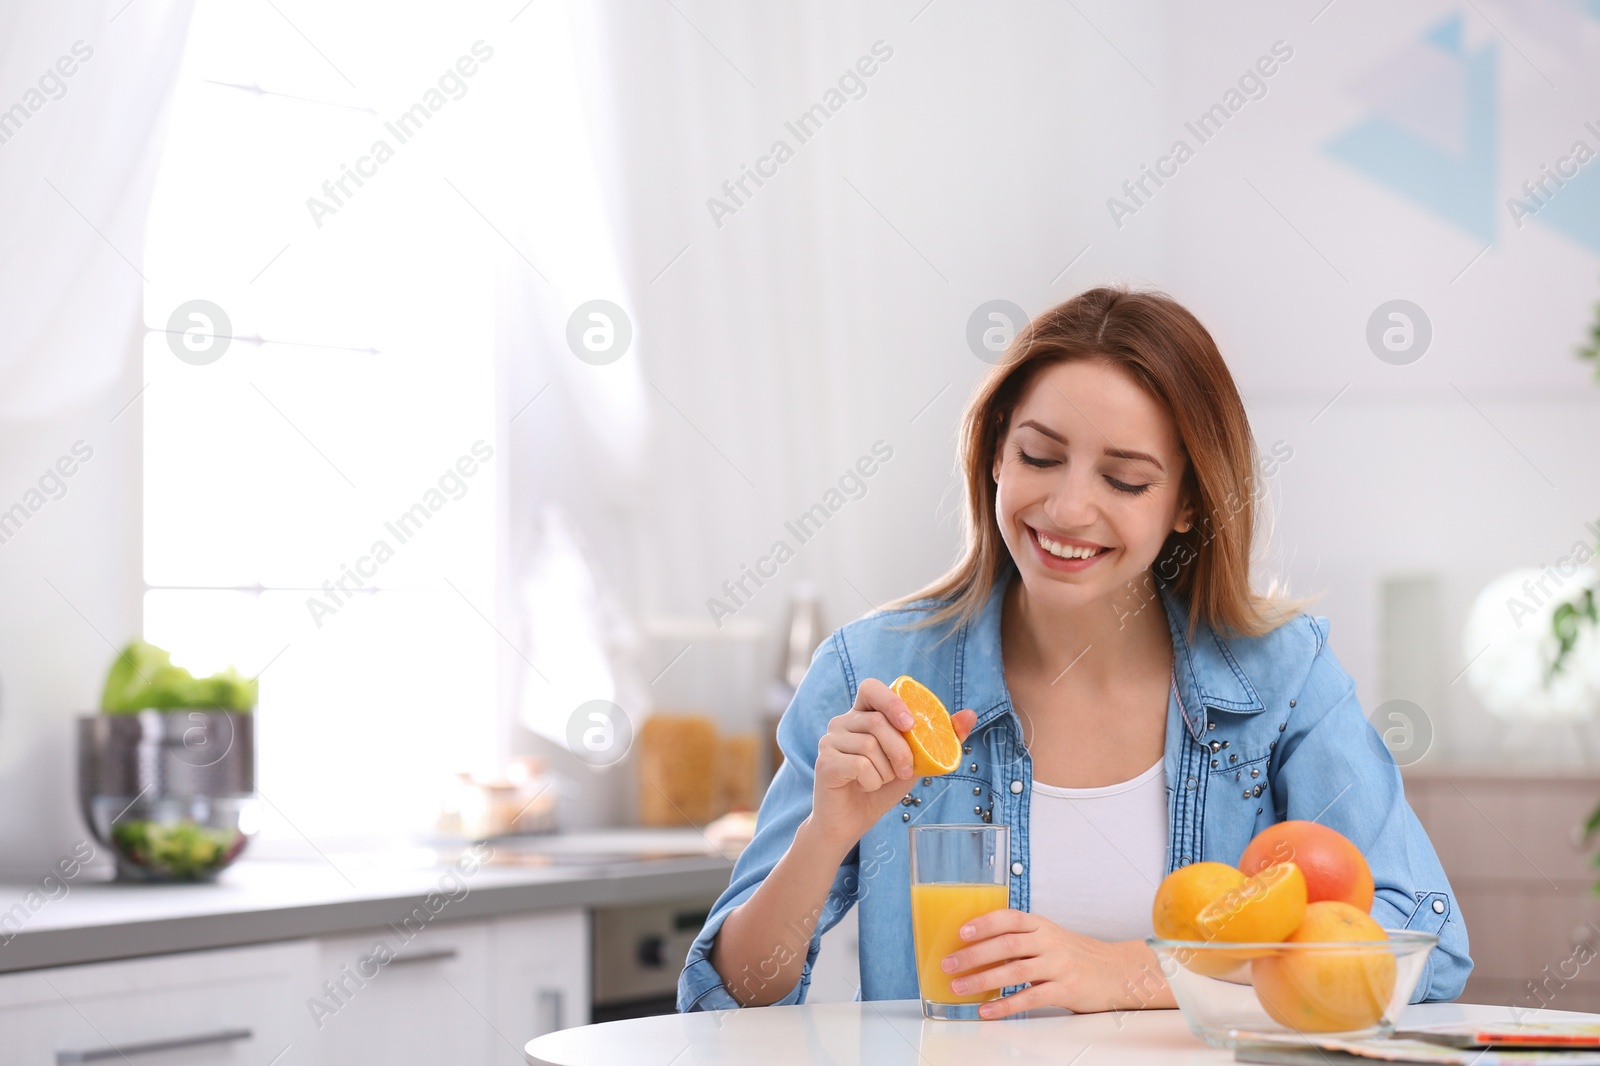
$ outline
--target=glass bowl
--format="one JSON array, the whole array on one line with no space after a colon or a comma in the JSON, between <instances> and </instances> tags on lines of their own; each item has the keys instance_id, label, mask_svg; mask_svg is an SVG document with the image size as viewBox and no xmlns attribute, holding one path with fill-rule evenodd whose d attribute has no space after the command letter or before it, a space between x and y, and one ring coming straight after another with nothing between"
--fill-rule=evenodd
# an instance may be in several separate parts
<instances>
[{"instance_id":1,"label":"glass bowl","mask_svg":"<svg viewBox=\"0 0 1600 1066\"><path fill-rule=\"evenodd\" d=\"M1316 1038L1360 1039L1387 1036L1410 999L1438 936L1414 931L1387 930L1387 941L1276 943L1235 943L1146 939L1192 1032L1212 1045L1230 1048L1257 1042L1310 1042Z\"/></svg>"}]
</instances>

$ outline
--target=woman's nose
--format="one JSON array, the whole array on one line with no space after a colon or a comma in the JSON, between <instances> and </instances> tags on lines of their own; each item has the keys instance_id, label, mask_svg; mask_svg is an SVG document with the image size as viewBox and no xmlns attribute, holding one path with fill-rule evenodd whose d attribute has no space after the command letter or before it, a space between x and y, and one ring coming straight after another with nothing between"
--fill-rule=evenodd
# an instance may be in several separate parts
<instances>
[{"instance_id":1,"label":"woman's nose","mask_svg":"<svg viewBox=\"0 0 1600 1066\"><path fill-rule=\"evenodd\" d=\"M1093 523L1095 512L1095 504L1093 499L1094 475L1092 470L1083 469L1075 471L1069 468L1062 473L1046 504L1046 511L1061 529L1081 528Z\"/></svg>"}]
</instances>

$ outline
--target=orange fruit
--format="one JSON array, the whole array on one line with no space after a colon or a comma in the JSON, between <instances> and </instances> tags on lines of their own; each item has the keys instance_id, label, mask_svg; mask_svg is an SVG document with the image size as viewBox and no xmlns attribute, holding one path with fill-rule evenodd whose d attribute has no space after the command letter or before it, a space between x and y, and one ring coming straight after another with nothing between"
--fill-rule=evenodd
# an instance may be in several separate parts
<instances>
[{"instance_id":1,"label":"orange fruit","mask_svg":"<svg viewBox=\"0 0 1600 1066\"><path fill-rule=\"evenodd\" d=\"M1374 897L1374 882L1370 869L1359 848L1337 831L1315 822L1293 820L1276 824L1264 830L1250 842L1240 859L1239 868L1247 874L1256 874L1271 864L1291 861L1300 868L1305 877L1308 902L1343 901L1365 913L1370 912Z\"/></svg>"},{"instance_id":2,"label":"orange fruit","mask_svg":"<svg viewBox=\"0 0 1600 1066\"><path fill-rule=\"evenodd\" d=\"M1219 862L1198 862L1173 871L1165 877L1158 887L1154 900L1152 917L1154 934L1159 938L1174 940L1203 940L1208 938L1197 926L1195 920L1200 911L1227 893L1240 889L1246 879L1246 875L1234 867Z\"/></svg>"},{"instance_id":3,"label":"orange fruit","mask_svg":"<svg viewBox=\"0 0 1600 1066\"><path fill-rule=\"evenodd\" d=\"M1196 923L1198 914L1215 901L1242 888L1247 877L1236 868L1222 863L1202 861L1169 872L1158 887L1153 906L1152 919L1155 936L1165 939L1197 941L1209 939ZM1209 951L1190 949L1176 949L1177 961L1187 969L1205 976L1219 977L1237 968L1243 960Z\"/></svg>"},{"instance_id":4,"label":"orange fruit","mask_svg":"<svg viewBox=\"0 0 1600 1066\"><path fill-rule=\"evenodd\" d=\"M925 686L908 675L902 675L891 684L891 690L904 702L914 719L913 728L901 732L913 752L913 774L920 776L936 776L948 773L959 767L962 753L960 741L951 722L951 716L939 698Z\"/></svg>"},{"instance_id":5,"label":"orange fruit","mask_svg":"<svg viewBox=\"0 0 1600 1066\"><path fill-rule=\"evenodd\" d=\"M1294 862L1285 862L1272 865L1245 880L1237 889L1225 893L1196 914L1195 924L1203 939L1227 942L1279 942L1289 936L1303 921L1307 905L1305 877Z\"/></svg>"},{"instance_id":6,"label":"orange fruit","mask_svg":"<svg viewBox=\"0 0 1600 1066\"><path fill-rule=\"evenodd\" d=\"M1396 985L1396 960L1387 947L1361 949L1358 944L1387 941L1388 935L1370 916L1349 903L1329 900L1309 903L1302 924L1287 938L1287 943L1351 942L1352 948L1346 952L1284 950L1253 961L1251 979L1262 1007L1278 1023L1299 1032L1341 1032L1366 1029L1379 1023L1387 1009Z\"/></svg>"}]
</instances>

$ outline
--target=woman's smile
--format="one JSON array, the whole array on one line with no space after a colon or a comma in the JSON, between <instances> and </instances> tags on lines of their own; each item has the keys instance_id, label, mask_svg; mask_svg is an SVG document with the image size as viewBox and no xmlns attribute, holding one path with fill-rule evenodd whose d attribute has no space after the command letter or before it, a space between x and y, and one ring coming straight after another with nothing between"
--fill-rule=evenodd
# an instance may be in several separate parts
<instances>
[{"instance_id":1,"label":"woman's smile","mask_svg":"<svg viewBox=\"0 0 1600 1066\"><path fill-rule=\"evenodd\" d=\"M1074 573L1089 569L1116 550L1076 538L1069 538L1044 532L1030 525L1025 525L1040 561L1047 568L1062 572Z\"/></svg>"}]
</instances>

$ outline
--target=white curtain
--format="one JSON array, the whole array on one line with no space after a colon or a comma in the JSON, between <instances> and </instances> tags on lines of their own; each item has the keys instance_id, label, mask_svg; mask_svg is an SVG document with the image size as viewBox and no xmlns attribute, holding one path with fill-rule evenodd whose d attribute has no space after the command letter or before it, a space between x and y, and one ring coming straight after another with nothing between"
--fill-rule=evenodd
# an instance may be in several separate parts
<instances>
[{"instance_id":1,"label":"white curtain","mask_svg":"<svg viewBox=\"0 0 1600 1066\"><path fill-rule=\"evenodd\" d=\"M1137 77L1069 8L1034 2L998 10L937 3L760 5L702 0L647 5L601 0L578 34L606 190L635 307L652 427L638 508L637 611L688 635L651 646L650 679L687 644L689 649L650 691L658 699L685 670L712 663L703 686L682 696L752 717L761 704L760 684L775 671L780 627L794 581L815 578L830 628L928 581L951 562L959 543L952 463L956 420L973 383L988 368L966 345L967 320L980 303L1003 297L1034 313L1096 280L1089 269L1066 270L1101 224L1106 175L1088 172L1081 146L1133 152L1156 125L1161 103L1139 91L1111 110L1094 101ZM732 661L724 630L696 637L691 626L713 627L709 604L785 537L796 551L759 589L748 577L735 620L765 625L766 641L751 651L754 686L727 693ZM784 526L817 503L879 442L893 454L818 534L801 545ZM1155 261L1148 228L1094 254L1100 268ZM1147 3L1099 19L1113 33L1123 18L1150 18ZM778 163L773 146L781 139L790 152Z\"/></svg>"},{"instance_id":2,"label":"white curtain","mask_svg":"<svg viewBox=\"0 0 1600 1066\"><path fill-rule=\"evenodd\" d=\"M520 724L560 749L566 745L568 720L580 704L599 698L638 708L643 704L637 637L626 593L635 581L632 556L649 416L640 361L643 344L635 333L621 357L598 365L578 358L568 344L568 320L581 306L598 299L614 304L631 323L635 300L619 266L612 213L603 199L598 175L603 148L585 110L580 71L584 50L569 19L584 17L584 4L530 6L515 21L520 44L515 71L479 121L497 162L473 177L509 240L500 260L501 413L509 455L501 613L516 649L503 656L503 683Z\"/></svg>"},{"instance_id":3,"label":"white curtain","mask_svg":"<svg viewBox=\"0 0 1600 1066\"><path fill-rule=\"evenodd\" d=\"M13 1L0 10L0 190L0 319L0 418L44 419L107 388L123 374L140 321L145 218L162 149L166 102L180 61L193 0L118 0L89 4L42 4Z\"/></svg>"}]
</instances>

